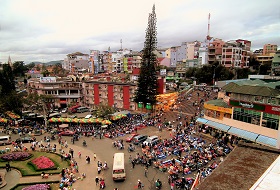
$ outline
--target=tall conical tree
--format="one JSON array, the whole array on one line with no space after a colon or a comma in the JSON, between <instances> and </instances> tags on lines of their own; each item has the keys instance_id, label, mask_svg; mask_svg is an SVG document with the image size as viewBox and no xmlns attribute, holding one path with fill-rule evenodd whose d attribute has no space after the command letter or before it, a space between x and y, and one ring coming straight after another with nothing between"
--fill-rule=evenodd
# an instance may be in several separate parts
<instances>
[{"instance_id":1,"label":"tall conical tree","mask_svg":"<svg viewBox=\"0 0 280 190\"><path fill-rule=\"evenodd\" d=\"M157 61L156 56L154 53L157 47L157 34L156 21L155 5L153 5L152 11L153 12L149 14L148 25L146 31L146 39L145 39L143 52L141 65L139 78L138 79L138 87L134 101L137 103L141 102L145 105L149 104L154 105L156 104L156 95L158 94L157 89L158 85L157 80L156 65Z\"/></svg>"}]
</instances>

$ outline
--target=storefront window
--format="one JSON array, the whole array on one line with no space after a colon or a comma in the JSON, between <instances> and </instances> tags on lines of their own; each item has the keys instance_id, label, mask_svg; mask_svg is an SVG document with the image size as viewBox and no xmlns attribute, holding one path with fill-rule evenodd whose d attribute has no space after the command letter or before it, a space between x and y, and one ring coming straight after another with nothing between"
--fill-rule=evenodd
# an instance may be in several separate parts
<instances>
[{"instance_id":1,"label":"storefront window","mask_svg":"<svg viewBox=\"0 0 280 190\"><path fill-rule=\"evenodd\" d=\"M261 114L262 113L251 110L248 110L241 108L234 108L233 117L234 120L238 120L244 122L253 124L258 125L260 125L260 116Z\"/></svg>"},{"instance_id":2,"label":"storefront window","mask_svg":"<svg viewBox=\"0 0 280 190\"><path fill-rule=\"evenodd\" d=\"M279 122L279 117L280 116L271 114L265 113L263 115L262 126L265 127L273 129L278 130Z\"/></svg>"}]
</instances>

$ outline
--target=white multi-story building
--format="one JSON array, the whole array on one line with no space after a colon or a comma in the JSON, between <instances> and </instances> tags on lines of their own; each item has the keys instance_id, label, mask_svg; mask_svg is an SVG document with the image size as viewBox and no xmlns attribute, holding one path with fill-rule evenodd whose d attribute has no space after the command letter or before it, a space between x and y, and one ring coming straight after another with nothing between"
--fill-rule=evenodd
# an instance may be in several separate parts
<instances>
[{"instance_id":1,"label":"white multi-story building","mask_svg":"<svg viewBox=\"0 0 280 190\"><path fill-rule=\"evenodd\" d=\"M89 56L88 54L84 54L80 52L75 52L77 53L68 54L66 58L64 60L62 64L62 67L67 70L71 73L76 73L83 70L89 70Z\"/></svg>"},{"instance_id":2,"label":"white multi-story building","mask_svg":"<svg viewBox=\"0 0 280 190\"><path fill-rule=\"evenodd\" d=\"M201 61L201 66L206 65L204 64L208 64L208 50L207 43L201 43L201 44L198 51L199 58Z\"/></svg>"},{"instance_id":3,"label":"white multi-story building","mask_svg":"<svg viewBox=\"0 0 280 190\"><path fill-rule=\"evenodd\" d=\"M249 55L251 44L251 42L246 40L233 40L235 41L230 41L224 44L222 50L222 59L221 64L226 67L240 67L238 68L248 67L249 65Z\"/></svg>"}]
</instances>

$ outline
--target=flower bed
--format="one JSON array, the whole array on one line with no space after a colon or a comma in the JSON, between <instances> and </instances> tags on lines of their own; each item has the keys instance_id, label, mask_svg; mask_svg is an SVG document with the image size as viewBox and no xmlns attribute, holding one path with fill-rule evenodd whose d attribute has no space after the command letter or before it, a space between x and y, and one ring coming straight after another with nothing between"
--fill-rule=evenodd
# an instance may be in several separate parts
<instances>
[{"instance_id":1,"label":"flower bed","mask_svg":"<svg viewBox=\"0 0 280 190\"><path fill-rule=\"evenodd\" d=\"M35 184L37 185L32 185L24 188L21 190L50 190L51 189L50 185L46 184Z\"/></svg>"},{"instance_id":2,"label":"flower bed","mask_svg":"<svg viewBox=\"0 0 280 190\"><path fill-rule=\"evenodd\" d=\"M39 156L41 157L36 158L29 162L29 164L33 165L35 169L36 170L38 171L43 170L56 169L56 166L54 162L49 158L44 156Z\"/></svg>"},{"instance_id":3,"label":"flower bed","mask_svg":"<svg viewBox=\"0 0 280 190\"><path fill-rule=\"evenodd\" d=\"M0 158L5 161L23 161L28 159L33 156L31 155L33 154L26 152L13 152L11 153L7 153L1 156Z\"/></svg>"}]
</instances>

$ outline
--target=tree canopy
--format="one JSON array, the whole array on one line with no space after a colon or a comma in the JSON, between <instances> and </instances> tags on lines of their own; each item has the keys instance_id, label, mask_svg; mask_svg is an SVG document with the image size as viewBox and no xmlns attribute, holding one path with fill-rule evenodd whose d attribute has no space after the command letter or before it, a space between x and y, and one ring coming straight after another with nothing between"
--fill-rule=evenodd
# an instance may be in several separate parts
<instances>
[{"instance_id":1,"label":"tree canopy","mask_svg":"<svg viewBox=\"0 0 280 190\"><path fill-rule=\"evenodd\" d=\"M156 95L158 94L157 89L158 85L157 80L157 71L156 73L157 58L154 52L156 50L157 46L157 33L156 22L157 22L155 10L155 5L153 5L152 11L153 12L149 14L148 25L146 31L146 38L144 44L142 59L139 78L138 79L138 87L134 101L138 103L141 102L145 105L149 104L154 105L156 104Z\"/></svg>"}]
</instances>

